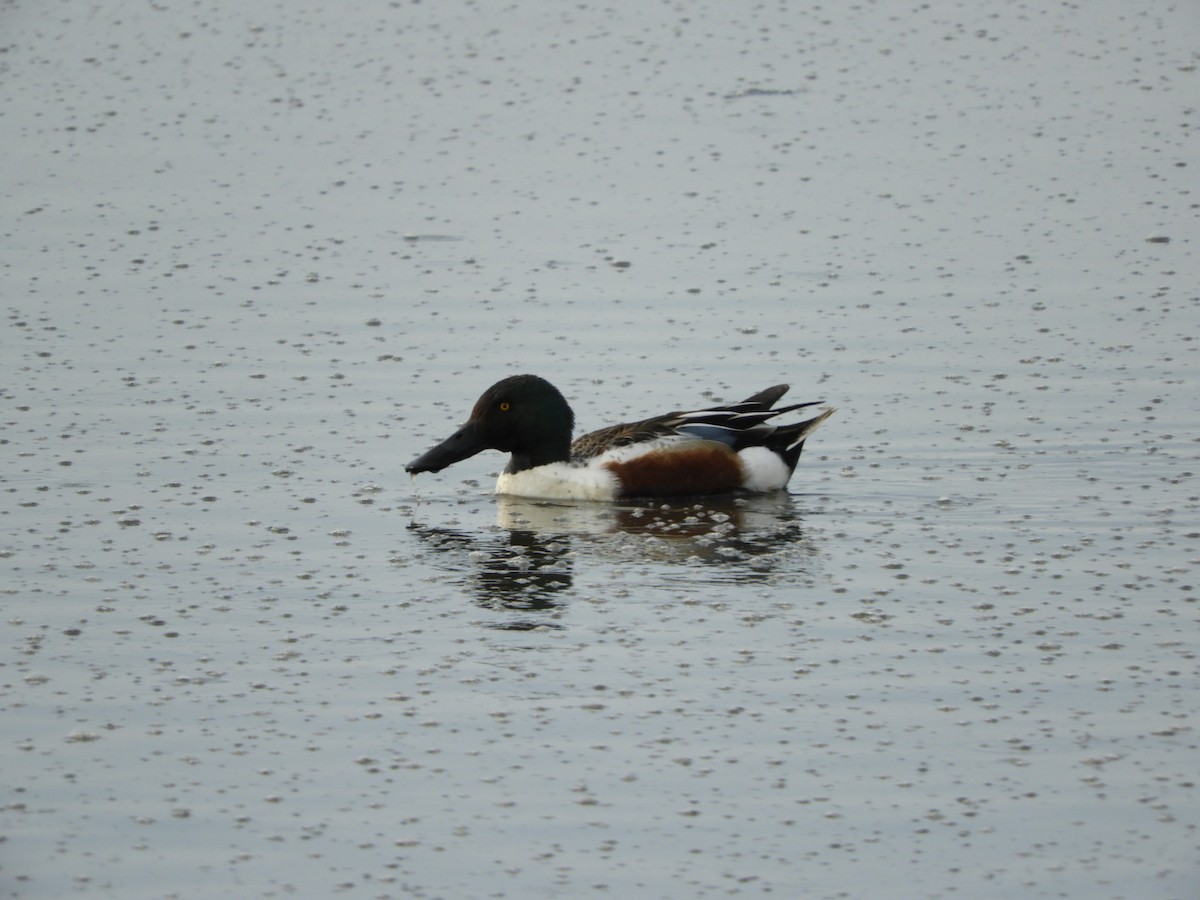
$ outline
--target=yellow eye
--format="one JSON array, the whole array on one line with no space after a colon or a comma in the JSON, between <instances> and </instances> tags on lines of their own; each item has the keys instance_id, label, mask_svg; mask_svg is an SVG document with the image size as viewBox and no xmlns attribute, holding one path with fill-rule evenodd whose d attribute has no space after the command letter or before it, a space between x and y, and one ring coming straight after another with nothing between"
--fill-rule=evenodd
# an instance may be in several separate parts
<instances>
[{"instance_id":1,"label":"yellow eye","mask_svg":"<svg viewBox=\"0 0 1200 900\"><path fill-rule=\"evenodd\" d=\"M502 401L499 405L499 410L507 412L510 408L510 404L506 401Z\"/></svg>"}]
</instances>

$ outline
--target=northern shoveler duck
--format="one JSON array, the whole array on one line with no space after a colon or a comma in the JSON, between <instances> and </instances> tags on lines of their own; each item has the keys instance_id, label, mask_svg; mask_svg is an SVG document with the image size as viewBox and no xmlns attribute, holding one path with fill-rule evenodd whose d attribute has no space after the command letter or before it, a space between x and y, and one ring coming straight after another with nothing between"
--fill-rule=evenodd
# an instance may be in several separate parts
<instances>
[{"instance_id":1,"label":"northern shoveler duck","mask_svg":"<svg viewBox=\"0 0 1200 900\"><path fill-rule=\"evenodd\" d=\"M776 385L735 404L687 412L675 412L591 432L571 441L575 415L559 390L543 378L529 374L507 377L483 392L463 427L404 467L410 473L435 472L490 448L512 454L497 482L496 493L533 498L607 500L637 497L659 497L769 491L784 488L794 471L806 440L834 411L831 407L810 419L785 425L772 424L773 417L820 403L816 401L772 409L789 385Z\"/></svg>"}]
</instances>

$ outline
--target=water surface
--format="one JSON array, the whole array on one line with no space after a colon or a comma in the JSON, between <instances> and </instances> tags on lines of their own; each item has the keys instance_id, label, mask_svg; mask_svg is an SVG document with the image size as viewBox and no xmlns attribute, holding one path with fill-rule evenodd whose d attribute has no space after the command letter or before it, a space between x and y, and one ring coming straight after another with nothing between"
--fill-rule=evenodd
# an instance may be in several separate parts
<instances>
[{"instance_id":1,"label":"water surface","mask_svg":"<svg viewBox=\"0 0 1200 900\"><path fill-rule=\"evenodd\" d=\"M713 897L1194 897L1198 889L1196 350L1194 115L1200 21L1183 5L1106 3L1045 9L948 3L799 10L700 5L594 8L532 2L495 10L470 3L293 7L11 4L5 12L5 124L0 551L3 605L0 882L6 896ZM485 386L518 370L543 374L565 391L583 428L746 395L775 382L840 409L811 442L785 496L625 506L543 504L492 497L497 453L412 481L401 465L458 425Z\"/></svg>"}]
</instances>

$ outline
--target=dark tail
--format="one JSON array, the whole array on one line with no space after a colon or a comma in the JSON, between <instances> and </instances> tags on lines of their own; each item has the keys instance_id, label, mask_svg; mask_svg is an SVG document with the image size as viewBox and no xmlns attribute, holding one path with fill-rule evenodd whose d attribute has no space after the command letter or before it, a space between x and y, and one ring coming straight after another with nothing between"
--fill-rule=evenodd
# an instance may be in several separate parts
<instances>
[{"instance_id":1,"label":"dark tail","mask_svg":"<svg viewBox=\"0 0 1200 900\"><path fill-rule=\"evenodd\" d=\"M765 441L765 446L782 457L790 472L794 471L802 452L805 441L836 410L831 407L823 411L820 415L802 422L777 427L773 434Z\"/></svg>"}]
</instances>

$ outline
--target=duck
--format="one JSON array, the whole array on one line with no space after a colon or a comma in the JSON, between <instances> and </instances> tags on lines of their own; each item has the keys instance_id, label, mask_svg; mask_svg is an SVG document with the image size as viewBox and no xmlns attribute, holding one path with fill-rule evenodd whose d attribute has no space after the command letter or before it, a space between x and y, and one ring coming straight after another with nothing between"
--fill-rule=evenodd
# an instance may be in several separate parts
<instances>
[{"instance_id":1,"label":"duck","mask_svg":"<svg viewBox=\"0 0 1200 900\"><path fill-rule=\"evenodd\" d=\"M836 411L828 406L813 417L785 424L775 424L775 417L820 405L825 401L812 401L774 408L790 387L786 383L767 388L738 403L656 415L641 420L602 428L571 440L576 416L560 390L539 375L521 374L503 378L482 393L462 427L405 466L408 474L434 473L490 448L510 454L508 463L498 477L494 493L533 499L608 501L781 491L786 487L796 467L807 438Z\"/></svg>"}]
</instances>

